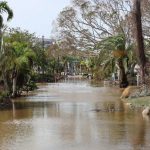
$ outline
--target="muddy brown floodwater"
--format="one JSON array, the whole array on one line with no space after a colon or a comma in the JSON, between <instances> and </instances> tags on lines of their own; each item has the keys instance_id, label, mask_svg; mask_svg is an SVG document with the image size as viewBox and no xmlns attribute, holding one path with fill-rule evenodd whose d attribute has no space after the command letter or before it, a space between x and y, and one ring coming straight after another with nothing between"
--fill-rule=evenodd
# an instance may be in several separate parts
<instances>
[{"instance_id":1,"label":"muddy brown floodwater","mask_svg":"<svg viewBox=\"0 0 150 150\"><path fill-rule=\"evenodd\" d=\"M140 112L130 110L123 105L119 98L120 96L120 90L114 87L99 87L92 85L88 81L74 80L70 80L66 81L63 81L59 83L39 84L39 89L33 92L31 96L20 98L13 103L13 110L0 111L0 150L150 150L150 121L147 119L143 119Z\"/></svg>"}]
</instances>

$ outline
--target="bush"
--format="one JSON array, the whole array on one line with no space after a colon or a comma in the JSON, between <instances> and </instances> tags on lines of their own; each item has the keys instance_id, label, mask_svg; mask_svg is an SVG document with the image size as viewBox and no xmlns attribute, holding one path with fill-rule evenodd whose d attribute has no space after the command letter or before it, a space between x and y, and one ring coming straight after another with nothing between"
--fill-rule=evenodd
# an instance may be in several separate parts
<instances>
[{"instance_id":1,"label":"bush","mask_svg":"<svg viewBox=\"0 0 150 150\"><path fill-rule=\"evenodd\" d=\"M32 80L36 82L54 82L55 81L54 76L55 75L49 74L43 74L45 75L41 74L34 74L34 76L32 76Z\"/></svg>"},{"instance_id":2,"label":"bush","mask_svg":"<svg viewBox=\"0 0 150 150\"><path fill-rule=\"evenodd\" d=\"M8 93L4 91L0 91L0 102L1 102L8 97Z\"/></svg>"},{"instance_id":3,"label":"bush","mask_svg":"<svg viewBox=\"0 0 150 150\"><path fill-rule=\"evenodd\" d=\"M96 80L100 80L107 79L111 77L111 74L112 72L110 68L108 68L104 70L104 69L100 67L96 67L93 72L94 72L93 75L94 79Z\"/></svg>"},{"instance_id":4,"label":"bush","mask_svg":"<svg viewBox=\"0 0 150 150\"><path fill-rule=\"evenodd\" d=\"M33 81L28 82L23 88L23 91L28 91L26 92L31 91L32 91L38 88L37 87L37 86L35 82Z\"/></svg>"}]
</instances>

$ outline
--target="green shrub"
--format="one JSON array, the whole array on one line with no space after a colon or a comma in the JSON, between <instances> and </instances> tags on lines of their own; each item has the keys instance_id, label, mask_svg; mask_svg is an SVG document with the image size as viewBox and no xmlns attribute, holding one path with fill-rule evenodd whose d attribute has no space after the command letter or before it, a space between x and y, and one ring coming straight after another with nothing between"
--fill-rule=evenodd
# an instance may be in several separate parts
<instances>
[{"instance_id":1,"label":"green shrub","mask_svg":"<svg viewBox=\"0 0 150 150\"><path fill-rule=\"evenodd\" d=\"M8 93L4 91L0 91L0 102L4 100L4 99L8 97Z\"/></svg>"}]
</instances>

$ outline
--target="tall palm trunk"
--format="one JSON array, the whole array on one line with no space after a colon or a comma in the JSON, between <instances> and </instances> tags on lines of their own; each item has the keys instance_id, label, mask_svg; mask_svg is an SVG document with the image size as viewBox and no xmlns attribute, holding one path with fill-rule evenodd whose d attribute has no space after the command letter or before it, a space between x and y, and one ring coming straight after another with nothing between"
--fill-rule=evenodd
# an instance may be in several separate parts
<instances>
[{"instance_id":1,"label":"tall palm trunk","mask_svg":"<svg viewBox=\"0 0 150 150\"><path fill-rule=\"evenodd\" d=\"M12 95L13 97L17 96L17 71L15 70L13 71L12 80L12 84L13 82L12 89Z\"/></svg>"},{"instance_id":2,"label":"tall palm trunk","mask_svg":"<svg viewBox=\"0 0 150 150\"><path fill-rule=\"evenodd\" d=\"M65 60L64 67L64 75L66 78L67 74L67 62Z\"/></svg>"},{"instance_id":3,"label":"tall palm trunk","mask_svg":"<svg viewBox=\"0 0 150 150\"><path fill-rule=\"evenodd\" d=\"M0 59L2 55L2 30L0 26Z\"/></svg>"},{"instance_id":4,"label":"tall palm trunk","mask_svg":"<svg viewBox=\"0 0 150 150\"><path fill-rule=\"evenodd\" d=\"M134 6L133 10L134 10L133 12L135 20L136 37L137 45L137 57L141 67L141 74L142 84L146 83L145 82L145 69L146 59L144 51L144 47L143 36L142 30L141 15L141 0L134 0Z\"/></svg>"},{"instance_id":5,"label":"tall palm trunk","mask_svg":"<svg viewBox=\"0 0 150 150\"><path fill-rule=\"evenodd\" d=\"M4 84L4 88L6 92L10 92L10 89L9 88L7 75L5 71L2 72L2 77Z\"/></svg>"},{"instance_id":6,"label":"tall palm trunk","mask_svg":"<svg viewBox=\"0 0 150 150\"><path fill-rule=\"evenodd\" d=\"M13 80L13 84L12 91L13 89L12 94L12 95L14 98L17 94L16 85L17 87L17 77L14 77Z\"/></svg>"},{"instance_id":7,"label":"tall palm trunk","mask_svg":"<svg viewBox=\"0 0 150 150\"><path fill-rule=\"evenodd\" d=\"M7 17L7 21L11 20L13 17L13 11L12 10L8 5L6 1L0 1L0 50L2 50L1 45L2 47L2 35L3 21L4 20L3 17L3 12L5 12L8 16ZM1 51L0 54L1 56Z\"/></svg>"},{"instance_id":8,"label":"tall palm trunk","mask_svg":"<svg viewBox=\"0 0 150 150\"><path fill-rule=\"evenodd\" d=\"M120 71L120 88L124 88L128 86L127 75L126 77L125 69L123 64L123 60L122 59L118 59L118 64Z\"/></svg>"}]
</instances>

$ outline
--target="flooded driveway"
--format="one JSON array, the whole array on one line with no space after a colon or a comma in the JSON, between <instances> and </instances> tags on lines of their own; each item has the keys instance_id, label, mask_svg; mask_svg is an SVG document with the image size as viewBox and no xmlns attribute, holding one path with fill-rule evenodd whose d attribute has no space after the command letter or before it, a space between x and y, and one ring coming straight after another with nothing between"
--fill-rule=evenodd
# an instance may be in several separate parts
<instances>
[{"instance_id":1,"label":"flooded driveway","mask_svg":"<svg viewBox=\"0 0 150 150\"><path fill-rule=\"evenodd\" d=\"M136 111L132 111L125 107L119 98L120 96L120 89L113 87L99 87L92 85L87 81L75 80L71 80L58 83L52 83L39 85L39 89L33 92L30 96L21 98L14 102L12 110L0 111L0 150L150 150L150 121L143 119L140 112Z\"/></svg>"}]
</instances>

